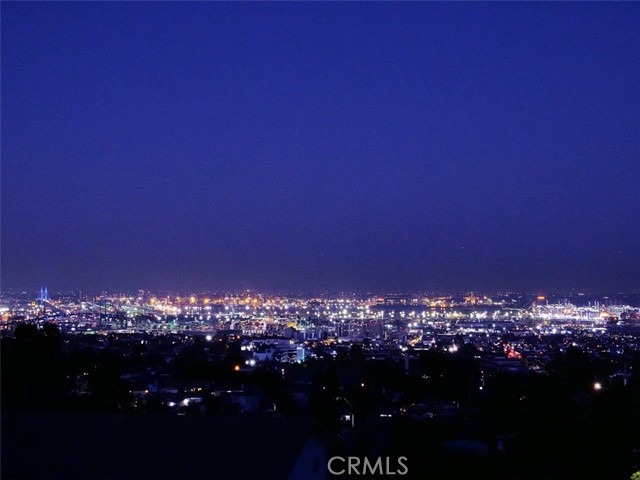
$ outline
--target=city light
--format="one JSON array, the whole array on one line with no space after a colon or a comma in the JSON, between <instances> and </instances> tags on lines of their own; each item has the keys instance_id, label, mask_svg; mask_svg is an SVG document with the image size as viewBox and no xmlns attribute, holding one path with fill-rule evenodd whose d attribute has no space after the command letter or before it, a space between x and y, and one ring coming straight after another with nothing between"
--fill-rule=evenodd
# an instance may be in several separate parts
<instances>
[{"instance_id":1,"label":"city light","mask_svg":"<svg viewBox=\"0 0 640 480\"><path fill-rule=\"evenodd\" d=\"M606 478L640 480L638 429L640 369L639 171L640 2L319 2L6 2L1 5L1 107L0 386L2 478L237 478L356 479Z\"/></svg>"}]
</instances>

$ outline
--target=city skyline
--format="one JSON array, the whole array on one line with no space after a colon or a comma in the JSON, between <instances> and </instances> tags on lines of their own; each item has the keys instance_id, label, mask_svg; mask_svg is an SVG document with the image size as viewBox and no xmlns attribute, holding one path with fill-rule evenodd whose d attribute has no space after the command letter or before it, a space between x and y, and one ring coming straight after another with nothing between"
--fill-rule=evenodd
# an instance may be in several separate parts
<instances>
[{"instance_id":1,"label":"city skyline","mask_svg":"<svg viewBox=\"0 0 640 480\"><path fill-rule=\"evenodd\" d=\"M640 2L24 2L0 0L0 346L1 460L3 478L223 479L324 480L341 477L424 479L640 479Z\"/></svg>"},{"instance_id":2,"label":"city skyline","mask_svg":"<svg viewBox=\"0 0 640 480\"><path fill-rule=\"evenodd\" d=\"M2 189L1 288L75 290L185 289L307 291L540 291L631 292L640 286L640 205L637 186L640 175L640 60L638 56L640 5L631 3L543 4L416 4L32 3L2 2Z\"/></svg>"},{"instance_id":3,"label":"city skyline","mask_svg":"<svg viewBox=\"0 0 640 480\"><path fill-rule=\"evenodd\" d=\"M511 289L497 290L468 289L464 290L389 290L382 289L372 290L287 289L252 289L248 288L228 289L214 289L210 288L190 289L185 287L172 289L168 288L124 288L108 289L104 288L92 289L83 288L69 289L50 289L48 285L35 288L7 288L0 290L0 294L13 295L31 295L38 299L54 296L83 295L99 296L104 295L119 295L132 296L143 293L149 295L160 297L181 297L187 299L194 294L198 298L228 296L233 297L250 295L255 296L288 296L304 298L322 297L333 298L347 297L351 296L358 297L394 296L403 297L463 297L469 295L491 296L512 295L519 295L532 298L554 298L559 299L571 297L588 299L602 298L612 301L619 297L630 297L634 298L640 294L640 290L616 291L593 291L572 289L555 291L547 289L529 290L515 290Z\"/></svg>"}]
</instances>

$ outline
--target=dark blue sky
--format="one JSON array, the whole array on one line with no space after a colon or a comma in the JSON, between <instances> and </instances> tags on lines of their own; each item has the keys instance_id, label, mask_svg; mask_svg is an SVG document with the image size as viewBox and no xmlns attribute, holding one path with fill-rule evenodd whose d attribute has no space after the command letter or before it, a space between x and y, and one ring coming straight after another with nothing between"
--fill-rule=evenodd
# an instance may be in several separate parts
<instances>
[{"instance_id":1,"label":"dark blue sky","mask_svg":"<svg viewBox=\"0 0 640 480\"><path fill-rule=\"evenodd\" d=\"M640 3L146 3L2 3L2 287L66 289L137 288L225 289L439 290L498 289L616 291L638 289L640 277Z\"/></svg>"}]
</instances>

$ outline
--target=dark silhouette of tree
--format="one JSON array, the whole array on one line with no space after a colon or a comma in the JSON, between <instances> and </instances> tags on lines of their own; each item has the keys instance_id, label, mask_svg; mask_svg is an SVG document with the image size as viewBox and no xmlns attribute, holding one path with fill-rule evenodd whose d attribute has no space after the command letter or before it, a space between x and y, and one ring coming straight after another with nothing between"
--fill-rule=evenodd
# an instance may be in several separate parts
<instances>
[{"instance_id":1,"label":"dark silhouette of tree","mask_svg":"<svg viewBox=\"0 0 640 480\"><path fill-rule=\"evenodd\" d=\"M201 341L195 341L192 345L185 346L171 364L176 377L181 379L188 380L205 379L208 375L208 359L203 345Z\"/></svg>"},{"instance_id":2,"label":"dark silhouette of tree","mask_svg":"<svg viewBox=\"0 0 640 480\"><path fill-rule=\"evenodd\" d=\"M58 407L63 395L65 385L62 353L61 348L61 336L57 326L47 321L40 330L33 323L22 323L17 325L14 331L14 338L3 338L1 346L2 354L2 373L1 377L3 406L4 410L13 408L26 409L49 410Z\"/></svg>"}]
</instances>

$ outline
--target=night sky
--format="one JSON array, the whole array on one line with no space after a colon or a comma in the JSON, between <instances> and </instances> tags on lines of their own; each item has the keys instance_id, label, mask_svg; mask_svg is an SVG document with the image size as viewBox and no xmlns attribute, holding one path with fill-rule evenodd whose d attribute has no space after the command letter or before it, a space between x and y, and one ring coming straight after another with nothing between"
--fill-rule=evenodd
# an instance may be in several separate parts
<instances>
[{"instance_id":1,"label":"night sky","mask_svg":"<svg viewBox=\"0 0 640 480\"><path fill-rule=\"evenodd\" d=\"M2 288L97 289L223 289L395 291L498 290L618 292L639 289L640 277L640 3L143 3L2 3L2 253Z\"/></svg>"}]
</instances>

